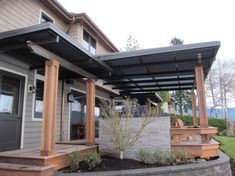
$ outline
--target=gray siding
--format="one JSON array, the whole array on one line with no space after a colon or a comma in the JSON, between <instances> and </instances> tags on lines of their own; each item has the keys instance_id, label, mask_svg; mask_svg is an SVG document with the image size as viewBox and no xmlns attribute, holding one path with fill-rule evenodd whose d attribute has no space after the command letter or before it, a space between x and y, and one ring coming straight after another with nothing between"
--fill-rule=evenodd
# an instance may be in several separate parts
<instances>
[{"instance_id":1,"label":"gray siding","mask_svg":"<svg viewBox=\"0 0 235 176\"><path fill-rule=\"evenodd\" d=\"M28 148L37 147L37 149L40 145L41 135L41 121L35 120L33 120L33 102L34 100L33 95L34 94L27 91L25 108L24 127L24 132L23 144L24 148ZM29 84L34 85L35 75L35 71L29 71L29 66L25 64L24 64L15 58L5 55L0 55L0 67L3 67L20 73L25 74L28 76L27 85L28 83L27 88ZM62 81L59 81L58 88L57 106L56 119L56 134L55 132L56 141L60 141L60 131L61 111L62 85ZM69 105L70 104L65 101L64 116L64 132L63 137L65 141L68 141L69 137L69 124L70 120L69 113L70 110ZM68 92L69 93L71 88L77 89L79 91L86 92L86 85L78 80L74 80L74 84L70 85L65 83L64 87L65 97L66 100L66 96ZM109 99L109 94L100 90L96 90L96 95L104 98Z\"/></svg>"}]
</instances>

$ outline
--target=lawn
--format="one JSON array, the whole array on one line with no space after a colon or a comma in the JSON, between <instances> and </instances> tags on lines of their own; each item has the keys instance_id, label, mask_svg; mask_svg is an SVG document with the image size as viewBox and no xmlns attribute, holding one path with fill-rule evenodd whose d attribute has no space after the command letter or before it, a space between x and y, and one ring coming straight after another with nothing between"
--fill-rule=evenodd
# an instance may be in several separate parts
<instances>
[{"instance_id":1,"label":"lawn","mask_svg":"<svg viewBox=\"0 0 235 176\"><path fill-rule=\"evenodd\" d=\"M220 144L220 149L228 155L233 159L233 163L235 164L235 137L221 136L214 136L214 139L218 141L219 143L220 141L221 146Z\"/></svg>"}]
</instances>

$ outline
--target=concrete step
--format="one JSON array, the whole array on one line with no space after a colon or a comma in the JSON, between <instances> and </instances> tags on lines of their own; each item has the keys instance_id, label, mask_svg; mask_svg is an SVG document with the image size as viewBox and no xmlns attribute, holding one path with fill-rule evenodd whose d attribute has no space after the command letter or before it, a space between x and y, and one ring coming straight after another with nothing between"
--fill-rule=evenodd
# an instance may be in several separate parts
<instances>
[{"instance_id":1,"label":"concrete step","mask_svg":"<svg viewBox=\"0 0 235 176\"><path fill-rule=\"evenodd\" d=\"M0 163L0 175L3 176L52 176L54 173L54 166L52 165L44 166L26 165L20 164L4 163Z\"/></svg>"}]
</instances>

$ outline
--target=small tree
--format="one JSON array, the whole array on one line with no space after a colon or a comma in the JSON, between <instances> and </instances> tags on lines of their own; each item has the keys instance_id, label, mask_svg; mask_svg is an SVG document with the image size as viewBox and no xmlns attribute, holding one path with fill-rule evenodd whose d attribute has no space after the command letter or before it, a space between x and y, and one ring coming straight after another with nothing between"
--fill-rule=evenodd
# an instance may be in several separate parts
<instances>
[{"instance_id":1,"label":"small tree","mask_svg":"<svg viewBox=\"0 0 235 176\"><path fill-rule=\"evenodd\" d=\"M137 40L135 39L130 35L129 36L127 40L126 45L125 44L124 48L126 51L130 51L139 50L140 48L140 46Z\"/></svg>"},{"instance_id":2,"label":"small tree","mask_svg":"<svg viewBox=\"0 0 235 176\"><path fill-rule=\"evenodd\" d=\"M113 143L116 149L119 153L119 158L123 160L123 155L124 151L131 148L139 138L142 132L147 125L153 120L155 116L155 111L154 113L148 112L148 114L142 116L141 119L140 126L133 126L133 122L132 120L134 116L134 114L136 114L138 104L134 100L126 99L127 100L123 100L122 99L123 103L122 113L119 113L116 109L114 104L108 104L107 102L103 102L101 106L101 117L106 119L107 124L108 126L107 133L110 137L111 142Z\"/></svg>"}]
</instances>

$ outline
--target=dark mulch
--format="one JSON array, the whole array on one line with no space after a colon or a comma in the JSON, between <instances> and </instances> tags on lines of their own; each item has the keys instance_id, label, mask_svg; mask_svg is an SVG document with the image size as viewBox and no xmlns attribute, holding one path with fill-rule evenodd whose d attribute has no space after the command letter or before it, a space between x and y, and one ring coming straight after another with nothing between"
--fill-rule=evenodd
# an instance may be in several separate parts
<instances>
[{"instance_id":1,"label":"dark mulch","mask_svg":"<svg viewBox=\"0 0 235 176\"><path fill-rule=\"evenodd\" d=\"M158 167L162 166L164 165L152 164L148 164L134 160L130 159L124 159L122 160L108 156L103 156L102 159L102 163L101 161L100 165L93 169L89 169L85 164L84 162L79 163L80 167L77 172L87 172L104 171L109 171L120 170L137 169L143 168ZM65 172L70 172L68 168Z\"/></svg>"}]
</instances>

